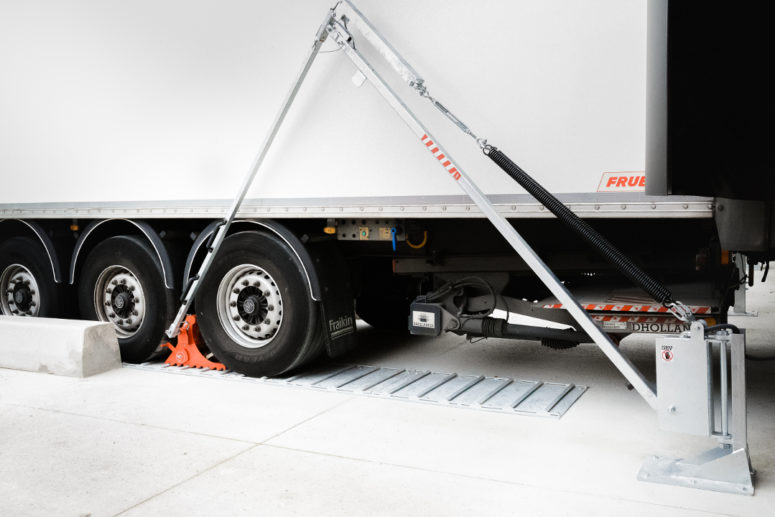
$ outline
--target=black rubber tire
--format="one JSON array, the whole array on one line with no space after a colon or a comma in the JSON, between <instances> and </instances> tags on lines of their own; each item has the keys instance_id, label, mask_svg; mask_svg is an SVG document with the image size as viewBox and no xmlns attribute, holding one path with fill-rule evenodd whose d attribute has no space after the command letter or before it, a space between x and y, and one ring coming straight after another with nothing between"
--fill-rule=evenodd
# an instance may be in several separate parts
<instances>
[{"instance_id":1,"label":"black rubber tire","mask_svg":"<svg viewBox=\"0 0 775 517\"><path fill-rule=\"evenodd\" d=\"M198 325L208 347L218 359L230 369L249 376L274 376L291 370L317 357L324 349L322 326L320 322L318 305L310 297L302 265L294 253L285 243L274 236L259 232L249 231L233 234L225 239L212 266L198 290L196 298L197 318ZM265 270L275 281L282 297L282 323L269 343L259 348L249 348L232 339L219 319L217 308L218 289L221 282L233 268L243 264L252 264Z\"/></svg>"},{"instance_id":2,"label":"black rubber tire","mask_svg":"<svg viewBox=\"0 0 775 517\"><path fill-rule=\"evenodd\" d=\"M123 235L108 238L93 248L83 264L78 282L78 296L80 312L83 319L95 320L99 319L94 303L94 291L100 274L104 269L113 265L119 265L131 271L140 283L145 294L145 319L135 333L127 337L119 337L118 341L123 361L133 363L142 362L152 355L164 340L164 333L174 317L176 308L176 299L174 291L166 288L162 268L155 251L149 243L139 236Z\"/></svg>"},{"instance_id":3,"label":"black rubber tire","mask_svg":"<svg viewBox=\"0 0 775 517\"><path fill-rule=\"evenodd\" d=\"M39 317L59 317L63 315L63 286L56 284L51 265L45 250L40 242L31 238L18 236L11 238L0 244L0 277L5 269L14 264L18 264L26 268L34 277L39 289L40 305L37 315ZM0 314L3 314L2 304L0 304ZM7 293L0 293L4 297Z\"/></svg>"}]
</instances>

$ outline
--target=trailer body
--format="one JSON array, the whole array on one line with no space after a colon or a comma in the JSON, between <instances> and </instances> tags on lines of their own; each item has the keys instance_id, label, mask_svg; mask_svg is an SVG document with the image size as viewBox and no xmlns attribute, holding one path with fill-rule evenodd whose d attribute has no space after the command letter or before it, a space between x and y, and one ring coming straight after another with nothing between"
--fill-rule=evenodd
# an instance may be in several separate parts
<instances>
[{"instance_id":1,"label":"trailer body","mask_svg":"<svg viewBox=\"0 0 775 517\"><path fill-rule=\"evenodd\" d=\"M327 2L232 2L223 3L79 2L66 6L43 1L14 6L0 22L0 61L7 77L0 85L3 113L0 123L0 283L6 291L1 311L25 315L80 315L114 322L128 360L143 360L161 338L157 331L171 318L176 299L191 279L289 85L327 7ZM205 336L228 366L255 375L291 370L326 350L332 356L353 347L355 297L359 316L377 326L406 329L407 305L416 295L475 274L495 293L533 302L521 314L544 318L560 309L469 200L376 93L331 43L318 58L241 209L209 284L195 305ZM665 282L677 284L697 312L722 320L739 278L715 227L717 200L711 196L646 195L646 3L605 0L580 4L569 0L471 3L434 1L383 3L363 0L359 5L424 73L430 91L517 159L539 182ZM622 334L641 330L677 331L683 328L641 294L622 291L622 279L554 219L552 215L480 155L478 149L419 97L406 95L405 101L455 153L457 162L563 279L581 294L606 330ZM376 53L366 43L358 49L368 56Z\"/></svg>"}]
</instances>

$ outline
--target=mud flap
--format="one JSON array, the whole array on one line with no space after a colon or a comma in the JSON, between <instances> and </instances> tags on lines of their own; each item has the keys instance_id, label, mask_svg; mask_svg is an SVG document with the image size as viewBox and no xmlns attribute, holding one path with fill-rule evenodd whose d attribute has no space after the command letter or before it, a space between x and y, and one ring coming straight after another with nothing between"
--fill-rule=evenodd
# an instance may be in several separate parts
<instances>
[{"instance_id":1,"label":"mud flap","mask_svg":"<svg viewBox=\"0 0 775 517\"><path fill-rule=\"evenodd\" d=\"M352 281L347 263L335 242L309 242L306 247L313 259L320 286L321 298L320 309L327 354L331 357L337 357L355 348L356 344L355 326L354 295Z\"/></svg>"}]
</instances>

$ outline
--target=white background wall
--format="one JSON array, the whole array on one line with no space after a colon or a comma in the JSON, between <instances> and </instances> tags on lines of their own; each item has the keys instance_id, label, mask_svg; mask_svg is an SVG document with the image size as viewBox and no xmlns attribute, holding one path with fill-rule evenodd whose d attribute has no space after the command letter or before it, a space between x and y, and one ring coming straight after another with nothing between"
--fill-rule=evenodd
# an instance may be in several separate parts
<instances>
[{"instance_id":1,"label":"white background wall","mask_svg":"<svg viewBox=\"0 0 775 517\"><path fill-rule=\"evenodd\" d=\"M296 73L332 0L210 0L71 0L0 0L0 203L64 201L111 201L232 198ZM431 93L550 189L559 193L596 191L602 172L644 169L645 0L392 0L359 0L356 4L424 77ZM355 68L342 53L326 53L318 59L249 197L377 196L460 193L457 186L368 84L356 89L350 80ZM433 108L400 83L391 81L459 163L489 193L516 193L520 190ZM330 41L323 50L336 49Z\"/></svg>"}]
</instances>

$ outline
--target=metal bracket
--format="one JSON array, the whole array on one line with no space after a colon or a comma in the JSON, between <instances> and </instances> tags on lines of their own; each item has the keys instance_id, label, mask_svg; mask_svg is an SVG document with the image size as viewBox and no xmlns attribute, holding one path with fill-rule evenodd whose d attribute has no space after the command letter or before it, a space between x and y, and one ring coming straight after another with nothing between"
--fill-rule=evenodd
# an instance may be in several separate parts
<instances>
[{"instance_id":1,"label":"metal bracket","mask_svg":"<svg viewBox=\"0 0 775 517\"><path fill-rule=\"evenodd\" d=\"M724 492L754 495L753 476L747 442L747 419L745 373L745 333L734 334L718 333L713 337L705 336L704 322L694 322L688 334L675 338L664 338L658 342L665 343L660 353L667 355L660 358L659 346L657 361L679 362L679 354L692 354L706 364L702 373L707 383L707 395L713 395L711 347L715 345L719 348L719 373L720 385L715 397L709 396L709 411L699 411L702 415L697 414L696 407L689 407L686 411L696 413L685 417L678 416L678 427L684 427L683 432L702 434L696 430L704 427L704 435L714 436L720 445L693 457L677 459L654 456L645 461L638 475L638 480ZM660 380L660 367L658 362L657 373L660 405L663 411L681 413L681 408L673 405L673 397L684 388L679 385L672 391ZM667 415L660 415L660 424L667 422L668 430L677 430ZM676 380L682 379L690 385L692 380L685 378L686 369L677 370ZM714 398L719 402L719 419L715 418ZM729 402L729 379L731 373L731 406ZM669 344L686 344L673 348ZM696 396L686 394L691 398L696 401Z\"/></svg>"},{"instance_id":2,"label":"metal bracket","mask_svg":"<svg viewBox=\"0 0 775 517\"><path fill-rule=\"evenodd\" d=\"M743 281L739 283L734 295L735 302L733 307L728 312L728 316L745 317L758 317L758 311L748 311L746 304L748 286L748 282ZM746 271L746 261L745 256L741 253L736 253L734 259L735 264L739 271Z\"/></svg>"}]
</instances>

